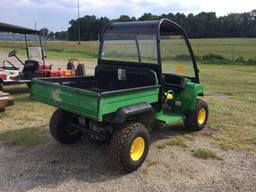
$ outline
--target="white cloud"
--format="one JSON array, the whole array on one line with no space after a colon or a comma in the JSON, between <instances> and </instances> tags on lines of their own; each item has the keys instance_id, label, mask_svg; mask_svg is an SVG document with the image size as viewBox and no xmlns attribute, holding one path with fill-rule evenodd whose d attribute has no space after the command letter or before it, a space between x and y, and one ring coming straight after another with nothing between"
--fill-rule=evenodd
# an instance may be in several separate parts
<instances>
[{"instance_id":1,"label":"white cloud","mask_svg":"<svg viewBox=\"0 0 256 192\"><path fill-rule=\"evenodd\" d=\"M140 17L144 12L149 12L156 14L181 12L186 14L191 13L195 14L205 10L207 12L212 11L216 12L218 16L233 12L247 12L256 9L256 0L233 1L229 0L155 0L113 0L109 1L103 0L80 0L81 16L86 15L106 16L110 18L116 18L121 15L126 15ZM1 21L6 22L23 25L30 27L34 26L34 22L36 21L40 27L47 27L53 30L61 30L61 28L66 29L68 26L68 21L77 17L77 0L6 0L2 0L0 6L1 15L0 17Z\"/></svg>"},{"instance_id":2,"label":"white cloud","mask_svg":"<svg viewBox=\"0 0 256 192\"><path fill-rule=\"evenodd\" d=\"M127 7L127 9L121 11L137 13L137 11L140 11L140 15L144 11L151 12L155 7L162 8L162 14L166 10L176 10L176 11L189 13L190 12L197 13L203 11L212 11L217 12L217 15L224 15L231 12L247 12L253 9L256 9L256 0L246 0L242 1L226 0L192 0L194 1L188 0L128 0L124 1L118 0L107 1L101 0L94 1L88 0L80 0L82 3L82 10L90 12L96 9L99 14L103 11L110 10L114 10L120 7ZM118 15L123 14L122 12ZM103 8L103 10L100 9Z\"/></svg>"}]
</instances>

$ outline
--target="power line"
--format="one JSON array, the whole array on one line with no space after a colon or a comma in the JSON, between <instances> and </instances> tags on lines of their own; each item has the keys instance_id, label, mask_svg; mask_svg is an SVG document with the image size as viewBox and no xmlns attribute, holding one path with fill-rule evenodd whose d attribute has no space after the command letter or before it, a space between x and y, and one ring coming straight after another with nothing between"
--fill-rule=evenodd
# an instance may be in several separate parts
<instances>
[{"instance_id":1,"label":"power line","mask_svg":"<svg viewBox=\"0 0 256 192\"><path fill-rule=\"evenodd\" d=\"M80 31L80 20L79 22L80 14L80 4L79 0L78 1L78 44L82 43L80 41L80 34L81 36Z\"/></svg>"}]
</instances>

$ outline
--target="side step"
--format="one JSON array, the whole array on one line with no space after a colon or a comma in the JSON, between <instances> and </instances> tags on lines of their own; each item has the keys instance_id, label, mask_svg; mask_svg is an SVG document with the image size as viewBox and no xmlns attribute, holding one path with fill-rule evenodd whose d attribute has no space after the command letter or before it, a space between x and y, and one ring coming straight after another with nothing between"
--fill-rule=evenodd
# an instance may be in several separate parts
<instances>
[{"instance_id":1,"label":"side step","mask_svg":"<svg viewBox=\"0 0 256 192\"><path fill-rule=\"evenodd\" d=\"M181 122L184 120L184 115L178 113L170 112L165 112L162 110L158 112L155 112L155 119L161 122L164 122L166 124L172 124L176 123Z\"/></svg>"}]
</instances>

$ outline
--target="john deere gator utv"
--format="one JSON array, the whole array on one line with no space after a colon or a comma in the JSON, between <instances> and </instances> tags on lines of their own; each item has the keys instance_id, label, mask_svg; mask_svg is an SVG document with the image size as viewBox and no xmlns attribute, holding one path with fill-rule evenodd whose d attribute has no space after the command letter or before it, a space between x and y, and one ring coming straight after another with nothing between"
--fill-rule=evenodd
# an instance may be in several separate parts
<instances>
[{"instance_id":1,"label":"john deere gator utv","mask_svg":"<svg viewBox=\"0 0 256 192\"><path fill-rule=\"evenodd\" d=\"M199 80L198 70L194 55L187 36L183 28L168 19L154 21L112 23L105 27L101 35L98 61L94 76L61 78L32 79L32 99L52 105L58 108L53 114L49 124L51 134L59 143L68 144L76 142L85 134L100 143L109 143L107 153L111 163L119 169L129 172L136 170L144 161L148 153L150 142L150 133L156 120L165 124L171 124L179 122L184 122L185 129L199 131L205 127L208 116L208 105L198 97L204 95L203 87Z\"/></svg>"}]
</instances>

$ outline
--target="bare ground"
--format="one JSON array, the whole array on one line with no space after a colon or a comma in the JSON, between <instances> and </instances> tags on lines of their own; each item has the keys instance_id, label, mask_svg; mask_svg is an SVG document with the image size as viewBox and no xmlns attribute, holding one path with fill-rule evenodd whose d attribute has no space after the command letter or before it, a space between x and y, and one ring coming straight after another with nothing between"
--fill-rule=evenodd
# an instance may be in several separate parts
<instances>
[{"instance_id":1,"label":"bare ground","mask_svg":"<svg viewBox=\"0 0 256 192\"><path fill-rule=\"evenodd\" d=\"M208 128L202 132L197 134L193 140L187 141L189 147L185 149L175 146L169 146L161 150L156 146L166 141L169 137L185 133L180 126L172 128L165 128L157 127L151 135L152 139L152 143L147 160L139 170L130 174L121 174L110 168L106 161L105 153L106 145L99 146L91 143L85 138L79 143L72 145L61 145L50 139L49 143L32 148L27 148L10 146L0 143L0 191L103 191L256 191L256 158L248 153L234 150L224 151L207 141ZM204 160L193 156L191 150L200 147L204 147L215 151L223 160L210 159L212 160Z\"/></svg>"}]
</instances>

